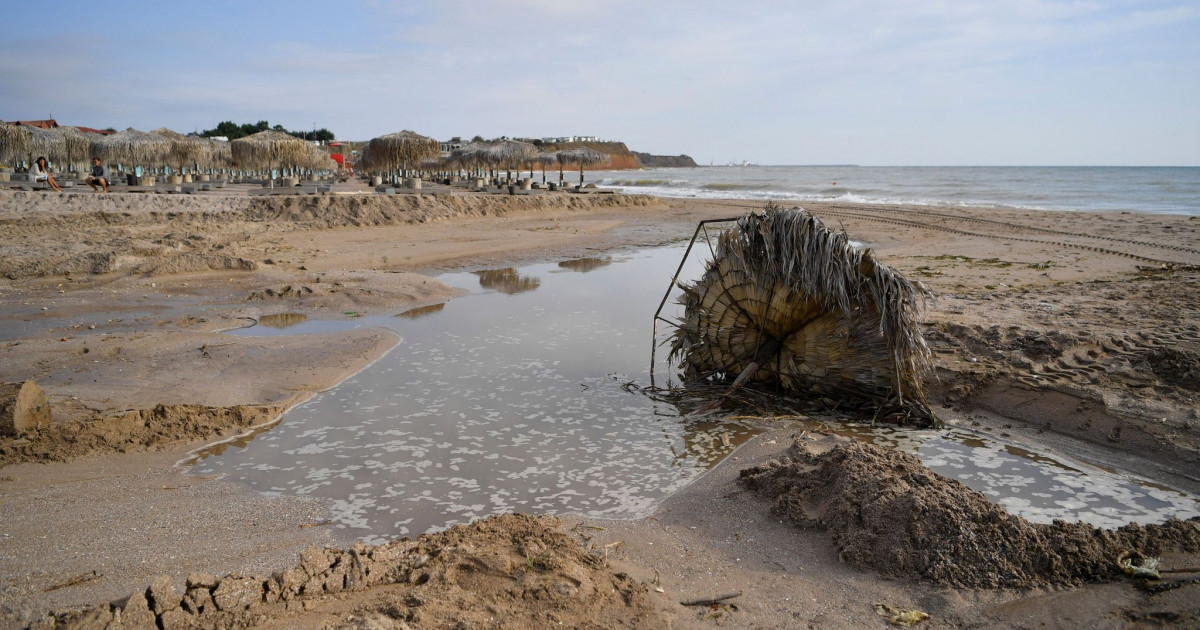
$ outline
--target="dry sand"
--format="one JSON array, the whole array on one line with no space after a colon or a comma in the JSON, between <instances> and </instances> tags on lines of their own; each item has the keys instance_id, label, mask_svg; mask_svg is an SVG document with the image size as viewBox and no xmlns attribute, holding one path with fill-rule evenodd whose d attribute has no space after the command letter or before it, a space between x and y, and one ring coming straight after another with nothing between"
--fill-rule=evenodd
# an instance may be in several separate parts
<instances>
[{"instance_id":1,"label":"dry sand","mask_svg":"<svg viewBox=\"0 0 1200 630\"><path fill-rule=\"evenodd\" d=\"M292 338L231 338L218 332L272 313L299 312L330 320L351 313L393 313L446 301L457 293L423 273L454 268L488 268L674 242L690 235L699 219L739 215L759 204L598 195L481 196L189 197L0 193L0 381L36 380L50 395L56 425L0 444L0 625L19 626L89 605L93 615L111 614L107 602L130 596L125 621L137 616L147 586L170 584L183 597L189 572L252 577L221 580L198 575L182 608L158 609L159 620L234 627L547 627L883 627L873 604L924 610L930 627L1149 627L1200 623L1200 586L1191 583L1152 596L1112 573L1033 571L1020 589L983 589L988 580L945 580L862 560L863 536L807 506L804 519L777 507L786 486L760 494L739 482L739 472L782 457L802 427L783 420L641 521L496 519L418 542L297 557L305 545L330 543L322 506L300 500L261 497L234 484L182 475L171 465L193 447L238 434L371 363L398 341L383 330L331 335L317 350ZM939 381L931 384L942 419L1200 493L1200 327L1200 218L1177 216L818 205L806 206L936 293L925 331L936 353ZM1164 545L1166 566L1197 566L1193 521L1144 545ZM979 559L952 558L936 565L940 574L985 575L989 565ZM742 595L717 606L683 607L678 600L741 590ZM970 503L970 492L929 472L936 488ZM911 544L897 534L872 549ZM1064 553L1066 565L1087 554Z\"/></svg>"}]
</instances>

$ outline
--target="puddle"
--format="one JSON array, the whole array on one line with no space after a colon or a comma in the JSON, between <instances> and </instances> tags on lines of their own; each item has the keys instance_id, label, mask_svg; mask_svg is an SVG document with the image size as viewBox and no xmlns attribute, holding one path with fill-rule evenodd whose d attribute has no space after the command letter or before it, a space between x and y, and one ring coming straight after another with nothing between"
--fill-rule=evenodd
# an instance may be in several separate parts
<instances>
[{"instance_id":1,"label":"puddle","mask_svg":"<svg viewBox=\"0 0 1200 630\"><path fill-rule=\"evenodd\" d=\"M1058 519L1074 522L1078 519L1103 528L1116 528L1129 523L1160 523L1171 517L1186 519L1200 514L1200 506L1195 499L1153 483L1075 462L1067 463L1046 455L961 429L933 430L908 430L847 424L841 426L825 424L837 433L879 445L896 448L917 455L927 467L983 493L1010 512L1036 523L1049 523Z\"/></svg>"},{"instance_id":2,"label":"puddle","mask_svg":"<svg viewBox=\"0 0 1200 630\"><path fill-rule=\"evenodd\" d=\"M280 425L238 443L228 443L195 465L196 473L220 473L266 493L322 497L330 502L340 538L378 543L396 536L420 534L500 512L568 513L623 518L641 517L759 431L752 425L710 417L686 420L673 405L648 399L636 387L647 384L652 317L684 248L668 247L623 256L579 259L560 263L443 275L440 280L471 291L463 298L390 316L359 317L348 321L301 321L284 329L259 326L232 332L243 335L308 334L379 325L397 331L405 341L373 366L288 413ZM1081 519L1105 527L1200 514L1193 498L1099 470L1072 464L969 433L829 425L854 436L916 453L933 469L980 490L1012 512L1038 522ZM699 277L702 261L693 259L680 277Z\"/></svg>"},{"instance_id":3,"label":"puddle","mask_svg":"<svg viewBox=\"0 0 1200 630\"><path fill-rule=\"evenodd\" d=\"M676 247L564 266L552 264L442 276L443 281L472 292L435 308L412 310L397 317L366 317L334 322L305 321L286 329L289 335L382 325L398 332L405 342L368 369L288 413L283 423L243 444L230 443L195 466L200 474L220 473L267 493L316 496L330 500L342 536L373 542L435 530L499 512L564 512L634 518L649 513L658 502L709 468L759 430L740 424L708 419L684 420L674 406L647 398L629 383L647 384L652 315L681 253ZM256 327L234 331L238 335L279 334L280 329Z\"/></svg>"}]
</instances>

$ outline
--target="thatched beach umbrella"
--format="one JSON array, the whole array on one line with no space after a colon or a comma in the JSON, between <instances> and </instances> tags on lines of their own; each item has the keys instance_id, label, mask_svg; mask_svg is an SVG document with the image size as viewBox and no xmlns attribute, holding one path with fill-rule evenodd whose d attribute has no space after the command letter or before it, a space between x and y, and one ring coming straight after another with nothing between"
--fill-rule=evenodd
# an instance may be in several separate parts
<instances>
[{"instance_id":1,"label":"thatched beach umbrella","mask_svg":"<svg viewBox=\"0 0 1200 630\"><path fill-rule=\"evenodd\" d=\"M561 166L565 164L578 165L580 176L580 187L584 182L584 167L599 164L608 163L611 159L608 155L587 147L580 147L564 151L558 152L557 155L560 165L560 183L562 180L562 170Z\"/></svg>"},{"instance_id":2,"label":"thatched beach umbrella","mask_svg":"<svg viewBox=\"0 0 1200 630\"><path fill-rule=\"evenodd\" d=\"M230 141L231 158L239 168L257 170L301 166L309 156L310 144L306 141L286 133L272 130L264 130L248 136Z\"/></svg>"},{"instance_id":3,"label":"thatched beach umbrella","mask_svg":"<svg viewBox=\"0 0 1200 630\"><path fill-rule=\"evenodd\" d=\"M546 170L547 166L557 164L558 160L557 154L550 152L539 152L534 161L539 165L542 173L542 183L546 184ZM531 172L531 179L532 177L532 170Z\"/></svg>"},{"instance_id":4,"label":"thatched beach umbrella","mask_svg":"<svg viewBox=\"0 0 1200 630\"><path fill-rule=\"evenodd\" d=\"M337 165L333 160L329 152L315 145L308 144L307 148L308 150L305 160L296 165L311 171L331 171L336 169Z\"/></svg>"},{"instance_id":5,"label":"thatched beach umbrella","mask_svg":"<svg viewBox=\"0 0 1200 630\"><path fill-rule=\"evenodd\" d=\"M64 134L55 129L48 129L30 126L26 128L30 135L28 151L30 163L38 156L43 156L52 162L66 161L68 154L68 149Z\"/></svg>"},{"instance_id":6,"label":"thatched beach umbrella","mask_svg":"<svg viewBox=\"0 0 1200 630\"><path fill-rule=\"evenodd\" d=\"M766 210L736 219L736 227L722 233L713 259L697 283L682 286L685 312L672 337L671 354L689 380L729 380L772 384L788 392L861 399L886 407L896 407L927 422L934 419L925 399L922 379L931 371L931 356L919 327L919 307L929 291L878 261L870 250L852 247L846 234L828 229L818 218L801 208L782 209L769 205Z\"/></svg>"},{"instance_id":7,"label":"thatched beach umbrella","mask_svg":"<svg viewBox=\"0 0 1200 630\"><path fill-rule=\"evenodd\" d=\"M167 158L170 165L177 167L181 172L185 167L204 168L210 166L215 149L214 142L208 139L184 135L166 128L160 128L149 132L168 140L170 146Z\"/></svg>"},{"instance_id":8,"label":"thatched beach umbrella","mask_svg":"<svg viewBox=\"0 0 1200 630\"><path fill-rule=\"evenodd\" d=\"M170 142L161 136L129 128L123 131L99 137L92 140L90 150L93 156L98 157L106 164L118 164L155 168L165 165L170 149Z\"/></svg>"},{"instance_id":9,"label":"thatched beach umbrella","mask_svg":"<svg viewBox=\"0 0 1200 630\"><path fill-rule=\"evenodd\" d=\"M519 171L521 167L529 164L538 153L538 149L530 143L512 140L505 140L490 145L489 150L493 152L496 158L496 162L510 171L515 168ZM511 173L507 174L511 179Z\"/></svg>"},{"instance_id":10,"label":"thatched beach umbrella","mask_svg":"<svg viewBox=\"0 0 1200 630\"><path fill-rule=\"evenodd\" d=\"M424 158L437 157L439 153L439 143L435 140L407 130L397 132L374 138L366 145L367 169L374 172L391 171L402 169L406 171L412 166L419 165Z\"/></svg>"},{"instance_id":11,"label":"thatched beach umbrella","mask_svg":"<svg viewBox=\"0 0 1200 630\"><path fill-rule=\"evenodd\" d=\"M91 157L91 145L92 141L100 138L102 134L84 131L72 126L61 126L56 129L63 137L66 153L65 160L69 165L86 168Z\"/></svg>"},{"instance_id":12,"label":"thatched beach umbrella","mask_svg":"<svg viewBox=\"0 0 1200 630\"><path fill-rule=\"evenodd\" d=\"M26 158L30 149L31 135L26 128L0 121L0 164L9 164Z\"/></svg>"},{"instance_id":13,"label":"thatched beach umbrella","mask_svg":"<svg viewBox=\"0 0 1200 630\"><path fill-rule=\"evenodd\" d=\"M492 166L495 156L489 151L487 143L475 142L470 142L452 151L451 156L451 161L462 168L469 169L480 169Z\"/></svg>"}]
</instances>

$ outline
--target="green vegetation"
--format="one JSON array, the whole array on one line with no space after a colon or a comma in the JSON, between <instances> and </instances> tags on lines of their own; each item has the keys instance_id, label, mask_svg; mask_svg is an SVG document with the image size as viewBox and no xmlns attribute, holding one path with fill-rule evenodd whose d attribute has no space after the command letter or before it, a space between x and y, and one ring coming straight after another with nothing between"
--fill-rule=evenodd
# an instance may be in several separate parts
<instances>
[{"instance_id":1,"label":"green vegetation","mask_svg":"<svg viewBox=\"0 0 1200 630\"><path fill-rule=\"evenodd\" d=\"M199 135L206 137L224 136L231 140L237 139L270 129L289 134L302 139L329 142L336 139L334 134L325 128L315 130L297 131L287 130L281 125L271 126L268 121L263 120L253 124L248 123L239 125L231 121L225 121L218 124L215 128L202 131Z\"/></svg>"}]
</instances>

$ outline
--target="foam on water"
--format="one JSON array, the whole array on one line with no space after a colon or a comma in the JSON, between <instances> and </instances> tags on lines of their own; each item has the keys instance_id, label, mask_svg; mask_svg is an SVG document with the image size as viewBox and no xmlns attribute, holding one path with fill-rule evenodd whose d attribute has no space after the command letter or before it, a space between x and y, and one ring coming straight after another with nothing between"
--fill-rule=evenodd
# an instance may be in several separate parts
<instances>
[{"instance_id":1,"label":"foam on water","mask_svg":"<svg viewBox=\"0 0 1200 630\"><path fill-rule=\"evenodd\" d=\"M717 418L684 418L674 406L647 398L638 388L647 384L651 318L683 250L679 246L618 257L598 257L522 268L445 275L442 280L473 292L435 308L337 322L297 321L286 328L256 326L234 334L301 334L377 325L397 331L405 342L371 366L288 413L278 427L202 452L196 472L221 474L268 493L322 497L329 501L338 527L346 538L380 542L395 536L416 534L506 511L636 517L649 513L662 499L690 482L759 430ZM1193 500L1178 494L1098 475L1100 471L1019 454L1008 446L946 433L877 430L859 435L915 451L934 469L980 489L1014 512L1035 520L1082 518L1105 526L1199 513ZM702 261L692 260L681 277L698 277Z\"/></svg>"},{"instance_id":2,"label":"foam on water","mask_svg":"<svg viewBox=\"0 0 1200 630\"><path fill-rule=\"evenodd\" d=\"M846 166L748 166L646 169L641 171L590 171L588 180L629 193L707 199L731 198L749 200L935 206L999 207L1036 210L1050 209L1147 212L1200 215L1200 167L868 167Z\"/></svg>"}]
</instances>

